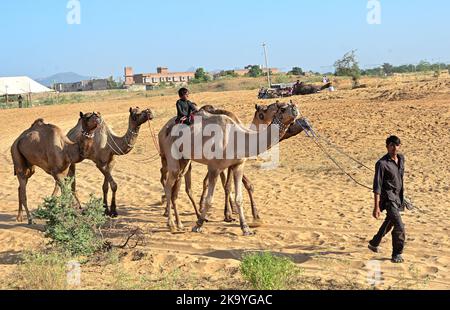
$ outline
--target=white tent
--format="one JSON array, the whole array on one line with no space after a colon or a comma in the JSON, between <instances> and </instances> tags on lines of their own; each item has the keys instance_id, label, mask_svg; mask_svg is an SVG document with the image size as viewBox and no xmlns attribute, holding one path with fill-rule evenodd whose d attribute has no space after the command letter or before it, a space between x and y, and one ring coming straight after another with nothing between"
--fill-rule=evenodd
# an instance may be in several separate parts
<instances>
[{"instance_id":1,"label":"white tent","mask_svg":"<svg viewBox=\"0 0 450 310\"><path fill-rule=\"evenodd\" d=\"M51 92L54 91L40 84L33 80L28 77L0 77L0 96L9 95L19 95L35 93L40 93Z\"/></svg>"}]
</instances>

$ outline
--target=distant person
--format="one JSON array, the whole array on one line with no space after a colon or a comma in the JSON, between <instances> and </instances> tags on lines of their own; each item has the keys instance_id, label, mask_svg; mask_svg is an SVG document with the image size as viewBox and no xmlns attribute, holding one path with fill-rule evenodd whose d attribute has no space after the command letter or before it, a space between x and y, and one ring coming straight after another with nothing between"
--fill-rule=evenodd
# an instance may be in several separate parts
<instances>
[{"instance_id":1,"label":"distant person","mask_svg":"<svg viewBox=\"0 0 450 310\"><path fill-rule=\"evenodd\" d=\"M294 95L298 94L300 88L301 88L303 84L304 83L299 81L301 80L297 80L297 81L293 86L292 94Z\"/></svg>"},{"instance_id":2,"label":"distant person","mask_svg":"<svg viewBox=\"0 0 450 310\"><path fill-rule=\"evenodd\" d=\"M393 245L392 260L393 263L404 263L402 256L406 237L405 231L405 227L400 213L404 202L404 182L403 182L405 166L405 157L399 153L401 142L399 138L395 136L391 136L386 141L386 146L388 153L377 162L373 186L375 206L373 212L373 217L379 219L382 211L386 210L387 216L384 222L378 232L369 243L369 249L374 252L379 253L378 248L383 238L392 230L392 247Z\"/></svg>"},{"instance_id":3,"label":"distant person","mask_svg":"<svg viewBox=\"0 0 450 310\"><path fill-rule=\"evenodd\" d=\"M23 99L22 95L19 95L18 98L18 102L19 108L23 108Z\"/></svg>"},{"instance_id":4,"label":"distant person","mask_svg":"<svg viewBox=\"0 0 450 310\"><path fill-rule=\"evenodd\" d=\"M186 88L181 88L178 93L180 98L177 102L176 104L177 112L177 116L176 123L179 124L185 124L189 126L193 123L193 117L192 113L197 112L198 110L197 106L193 102L189 101L189 90Z\"/></svg>"}]
</instances>

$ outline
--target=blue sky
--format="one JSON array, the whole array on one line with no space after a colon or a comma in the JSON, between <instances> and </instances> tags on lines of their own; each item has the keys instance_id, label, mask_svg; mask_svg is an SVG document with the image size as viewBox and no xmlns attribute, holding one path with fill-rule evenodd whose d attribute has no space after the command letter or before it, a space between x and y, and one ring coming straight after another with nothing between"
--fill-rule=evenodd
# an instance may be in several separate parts
<instances>
[{"instance_id":1,"label":"blue sky","mask_svg":"<svg viewBox=\"0 0 450 310\"><path fill-rule=\"evenodd\" d=\"M261 43L266 42L269 48L270 66L288 69L294 66L320 71L330 71L335 60L351 49L357 49L360 62L364 67L387 62L396 64L415 63L422 60L450 62L450 33L448 23L450 0L381 0L381 25L371 25L367 23L367 0L178 0L81 0L81 25L69 25L66 21L68 0L9 0L0 2L0 27L2 43L0 47L0 76L17 75L27 75L36 78L49 76L55 73L71 71L90 76L122 76L124 66L133 66L136 72L153 72L158 65L167 66L172 70L185 70L192 67L203 67L209 70L243 67L248 64L262 64L264 59Z\"/></svg>"}]
</instances>

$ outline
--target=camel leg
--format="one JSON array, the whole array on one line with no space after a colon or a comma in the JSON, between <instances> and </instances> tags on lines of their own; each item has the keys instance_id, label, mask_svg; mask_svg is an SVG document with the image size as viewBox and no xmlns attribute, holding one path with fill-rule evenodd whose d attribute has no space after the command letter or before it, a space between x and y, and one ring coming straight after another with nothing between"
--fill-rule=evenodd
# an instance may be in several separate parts
<instances>
[{"instance_id":1,"label":"camel leg","mask_svg":"<svg viewBox=\"0 0 450 310\"><path fill-rule=\"evenodd\" d=\"M111 174L112 168L113 170L113 165L110 164L114 162L112 162L104 166L97 166L104 176L103 191L103 201L105 208L105 214L109 215L109 216L114 218L118 216L118 214L116 208L116 200L117 184L114 180ZM112 198L110 206L110 208L108 208L108 191L110 186L111 188L112 194Z\"/></svg>"},{"instance_id":2,"label":"camel leg","mask_svg":"<svg viewBox=\"0 0 450 310\"><path fill-rule=\"evenodd\" d=\"M160 178L160 182L164 190L165 187L165 183L167 178L167 164L166 160L162 157L161 156L162 167L160 170L161 177ZM163 206L165 202L166 204L166 197L164 193L161 198L161 203ZM169 214L164 214L165 217L169 216L167 215Z\"/></svg>"},{"instance_id":3,"label":"camel leg","mask_svg":"<svg viewBox=\"0 0 450 310\"><path fill-rule=\"evenodd\" d=\"M118 215L116 203L116 195L118 188L118 186L113 177L112 174L113 169L115 165L115 161L112 161L107 164L106 168L106 172L112 193L112 197L110 207L110 215L113 219L114 218L118 217Z\"/></svg>"},{"instance_id":4,"label":"camel leg","mask_svg":"<svg viewBox=\"0 0 450 310\"><path fill-rule=\"evenodd\" d=\"M243 206L243 196L242 192L243 176L243 171L244 165L239 165L233 168L233 169L235 188L235 200L237 207L238 205L239 213L240 225L243 232L244 236L248 236L252 235L252 233L246 221Z\"/></svg>"},{"instance_id":5,"label":"camel leg","mask_svg":"<svg viewBox=\"0 0 450 310\"><path fill-rule=\"evenodd\" d=\"M110 213L108 205L108 198L109 184L107 179L105 175L104 178L104 180L102 188L103 194L103 205L105 209L105 215L109 216L110 214Z\"/></svg>"},{"instance_id":6,"label":"camel leg","mask_svg":"<svg viewBox=\"0 0 450 310\"><path fill-rule=\"evenodd\" d=\"M248 178L244 175L243 176L243 184L247 191L249 195L252 210L253 218L255 221L259 221L261 220L257 209L256 204L254 200L253 193L254 195L254 187L253 185Z\"/></svg>"},{"instance_id":7,"label":"camel leg","mask_svg":"<svg viewBox=\"0 0 450 310\"><path fill-rule=\"evenodd\" d=\"M194 208L197 218L198 219L200 219L200 214L197 207L196 203L193 197L192 188L192 164L189 164L189 167L185 175L185 190Z\"/></svg>"},{"instance_id":8,"label":"camel leg","mask_svg":"<svg viewBox=\"0 0 450 310\"><path fill-rule=\"evenodd\" d=\"M204 200L204 205L201 206L201 218L197 221L196 226L191 230L194 232L201 232L201 229L203 225L207 220L206 218L207 214L213 203L214 193L217 182L220 172L221 171L215 170L209 170L208 173L208 180L209 186L207 187L208 189L208 193L205 199Z\"/></svg>"},{"instance_id":9,"label":"camel leg","mask_svg":"<svg viewBox=\"0 0 450 310\"><path fill-rule=\"evenodd\" d=\"M228 169L228 172L227 177L224 183L225 195L225 205L224 214L225 216L224 221L228 223L233 222L236 220L232 217L232 210L230 206L232 206L230 202L231 200L231 188L232 174L231 169ZM221 177L222 179L222 175L221 173Z\"/></svg>"},{"instance_id":10,"label":"camel leg","mask_svg":"<svg viewBox=\"0 0 450 310\"><path fill-rule=\"evenodd\" d=\"M177 223L177 228L180 230L184 230L184 227L181 221L181 218L180 218L177 206L177 201L179 194L179 193L181 186L181 178L175 182L172 193L172 204L175 215L176 225Z\"/></svg>"},{"instance_id":11,"label":"camel leg","mask_svg":"<svg viewBox=\"0 0 450 310\"><path fill-rule=\"evenodd\" d=\"M105 209L105 215L109 216L110 214L109 208L108 205L108 198L109 184L108 179L106 173L105 167L100 165L101 164L97 164L97 167L102 174L103 174L104 178L102 189L103 193L103 205Z\"/></svg>"},{"instance_id":12,"label":"camel leg","mask_svg":"<svg viewBox=\"0 0 450 310\"><path fill-rule=\"evenodd\" d=\"M203 207L205 202L205 200L207 194L209 183L209 171L204 179L203 184L203 189L200 201L200 213L204 212L203 211Z\"/></svg>"},{"instance_id":13,"label":"camel leg","mask_svg":"<svg viewBox=\"0 0 450 310\"><path fill-rule=\"evenodd\" d=\"M167 199L166 200L166 212L168 217L168 221L167 224L169 228L172 233L176 232L176 229L171 210L172 196L172 192L175 184L177 180L177 173L173 172L168 172L168 173L164 188Z\"/></svg>"},{"instance_id":14,"label":"camel leg","mask_svg":"<svg viewBox=\"0 0 450 310\"><path fill-rule=\"evenodd\" d=\"M72 178L72 192L79 208L81 209L81 205L76 189L76 168L75 164L71 164L71 165L69 168L68 177Z\"/></svg>"},{"instance_id":15,"label":"camel leg","mask_svg":"<svg viewBox=\"0 0 450 310\"><path fill-rule=\"evenodd\" d=\"M19 202L19 209L17 218L17 222L23 222L23 208L25 209L27 216L28 220L28 224L31 225L33 224L33 219L31 214L29 211L27 204L27 200L26 187L28 182L28 178L24 176L20 176L18 175L19 186L18 190Z\"/></svg>"}]
</instances>

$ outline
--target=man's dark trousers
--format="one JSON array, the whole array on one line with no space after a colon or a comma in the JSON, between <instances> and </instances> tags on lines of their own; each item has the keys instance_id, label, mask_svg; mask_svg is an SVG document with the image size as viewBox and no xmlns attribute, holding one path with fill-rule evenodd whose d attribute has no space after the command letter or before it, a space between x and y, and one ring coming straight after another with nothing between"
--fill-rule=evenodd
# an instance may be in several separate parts
<instances>
[{"instance_id":1,"label":"man's dark trousers","mask_svg":"<svg viewBox=\"0 0 450 310\"><path fill-rule=\"evenodd\" d=\"M379 231L370 242L371 246L378 247L381 242L383 237L387 235L393 227L392 234L393 256L400 255L403 253L404 245L406 237L405 229L400 212L400 207L396 203L388 201L390 202L385 203L385 208L387 212L387 216Z\"/></svg>"}]
</instances>

